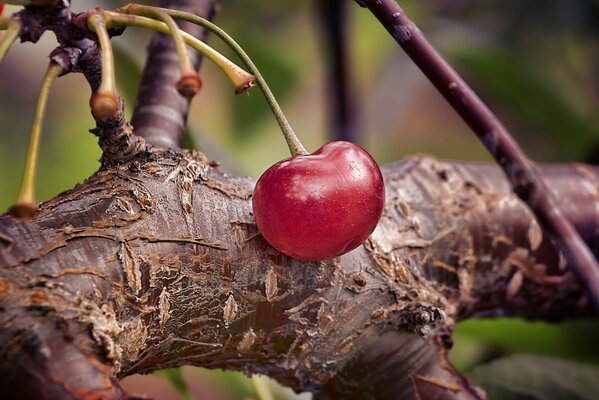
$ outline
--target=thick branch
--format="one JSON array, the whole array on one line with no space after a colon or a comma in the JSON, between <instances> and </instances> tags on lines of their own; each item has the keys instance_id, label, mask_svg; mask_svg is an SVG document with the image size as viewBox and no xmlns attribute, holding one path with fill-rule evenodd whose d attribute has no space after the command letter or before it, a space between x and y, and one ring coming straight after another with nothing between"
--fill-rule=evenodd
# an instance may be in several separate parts
<instances>
[{"instance_id":1,"label":"thick branch","mask_svg":"<svg viewBox=\"0 0 599 400\"><path fill-rule=\"evenodd\" d=\"M29 312L25 315L15 308L0 312L0 324L13 328L0 330L0 349L3 355L3 361L0 365L0 393L3 398L36 399L44 398L51 399L69 399L98 398L116 400L132 400L137 398L123 392L116 379L111 373L111 364L98 360L97 347L89 333L91 327L70 321L59 315L48 317L50 310L45 304L45 299L39 297L29 307ZM5 363L6 352L10 353L11 363Z\"/></svg>"},{"instance_id":2,"label":"thick branch","mask_svg":"<svg viewBox=\"0 0 599 400\"><path fill-rule=\"evenodd\" d=\"M459 75L434 48L394 0L359 0L360 4L367 6L433 84L470 127L503 169L509 180L515 193L529 206L550 236L557 242L581 283L587 290L597 312L599 312L599 266L593 254L585 244L559 207L534 167L503 125Z\"/></svg>"},{"instance_id":3,"label":"thick branch","mask_svg":"<svg viewBox=\"0 0 599 400\"><path fill-rule=\"evenodd\" d=\"M427 393L450 399L480 397L475 389L459 378L444 358L456 319L472 315L506 313L546 318L585 316L591 312L583 291L548 239L533 225L531 212L509 192L508 185L497 168L445 163L419 156L386 168L387 205L381 224L365 245L331 262L305 263L285 257L266 244L254 227L250 203L253 181L219 174L200 154L153 152L128 164L100 171L81 186L41 206L38 215L30 222L17 221L6 215L0 217L0 335L1 341L0 368L21 371L18 354L31 354L41 365L64 362L75 354L94 354L118 376L188 364L265 373L296 389L315 391L323 398L427 398ZM574 205L565 211L589 241L596 242L597 211L594 206L598 184L595 172L585 167L571 166L549 171L546 177L559 197ZM56 337L39 333L59 320L78 328L73 347L44 357L44 348L52 349ZM26 331L40 338L40 344L28 353L22 335ZM49 376L43 372L34 386L40 388ZM72 379L83 378L86 368L72 372ZM9 379L1 388L5 390L20 387ZM523 274L521 287L512 282L517 273ZM398 396L386 390L390 387L403 388ZM359 372L361 387L356 389L355 378ZM49 323L33 322L40 317Z\"/></svg>"},{"instance_id":4,"label":"thick branch","mask_svg":"<svg viewBox=\"0 0 599 400\"><path fill-rule=\"evenodd\" d=\"M254 225L250 202L253 181L220 174L201 154L158 150L144 152L143 140L137 141L120 116L112 121L99 121L96 132L104 149L104 168L80 186L42 205L38 214L29 222L0 215L0 397L41 398L75 398L80 397L127 398L114 378L184 364L266 373L296 389L313 391L321 398L415 399L419 398L474 399L484 396L457 375L445 358L455 321L472 316L515 315L551 319L591 315L588 299L571 269L529 211L511 192L497 167L446 163L424 157L413 157L385 169L387 198L384 218L363 247L329 262L305 263L285 257L267 245ZM596 171L588 166L542 167L544 175L568 217L597 254L597 195L599 188ZM35 40L44 29L54 30L62 46L52 56L86 75L93 90L98 80L99 63L94 38L62 4L54 10L56 25L48 25L48 16L36 9L25 10L26 26L42 28L22 33L27 40Z\"/></svg>"}]
</instances>

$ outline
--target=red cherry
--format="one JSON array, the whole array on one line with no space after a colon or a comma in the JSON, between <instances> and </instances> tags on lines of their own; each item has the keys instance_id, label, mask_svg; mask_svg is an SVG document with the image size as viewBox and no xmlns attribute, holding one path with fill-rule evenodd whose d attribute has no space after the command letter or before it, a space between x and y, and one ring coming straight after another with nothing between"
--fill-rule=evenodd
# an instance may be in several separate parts
<instances>
[{"instance_id":1,"label":"red cherry","mask_svg":"<svg viewBox=\"0 0 599 400\"><path fill-rule=\"evenodd\" d=\"M370 155L360 147L348 142L338 141L326 144L312 154L296 156L280 161L268 169L259 179L255 186L253 198L253 210L257 225L265 239L276 249L292 257L304 260L326 260L348 252L359 246L374 230L381 216L384 204L384 184L379 167Z\"/></svg>"}]
</instances>

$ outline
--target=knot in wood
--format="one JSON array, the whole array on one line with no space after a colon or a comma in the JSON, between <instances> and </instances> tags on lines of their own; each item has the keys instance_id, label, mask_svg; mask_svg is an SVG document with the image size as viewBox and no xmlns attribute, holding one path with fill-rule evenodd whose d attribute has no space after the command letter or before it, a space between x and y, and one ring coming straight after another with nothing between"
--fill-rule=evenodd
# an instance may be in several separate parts
<instances>
[{"instance_id":1,"label":"knot in wood","mask_svg":"<svg viewBox=\"0 0 599 400\"><path fill-rule=\"evenodd\" d=\"M444 320L443 313L438 309L430 306L422 305L417 305L413 306L409 306L401 311L401 325L404 329L422 336L428 336L439 326L444 325Z\"/></svg>"}]
</instances>

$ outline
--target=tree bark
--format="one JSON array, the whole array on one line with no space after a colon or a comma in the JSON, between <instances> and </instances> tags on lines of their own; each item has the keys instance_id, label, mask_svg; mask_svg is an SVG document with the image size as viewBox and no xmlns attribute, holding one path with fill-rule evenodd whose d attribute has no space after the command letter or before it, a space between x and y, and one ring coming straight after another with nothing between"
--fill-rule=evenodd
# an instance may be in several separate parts
<instances>
[{"instance_id":1,"label":"tree bark","mask_svg":"<svg viewBox=\"0 0 599 400\"><path fill-rule=\"evenodd\" d=\"M457 374L446 358L455 322L465 318L506 315L553 320L594 315L586 293L548 234L541 229L527 206L512 193L508 182L498 166L444 162L425 156L411 157L384 168L387 206L378 227L364 245L334 260L307 263L286 257L268 245L257 231L251 211L252 179L224 175L202 153L159 149L147 145L125 122L121 111L114 119L97 121L95 132L103 149L102 168L82 184L41 205L36 216L27 221L0 214L0 396L24 399L131 399L119 386L118 378L186 364L266 374L295 389L311 391L320 399L481 399L485 394ZM100 70L96 37L86 29L86 14L74 15L64 0L51 9L29 7L19 14L24 23L21 40L36 41L46 29L55 32L61 46L51 56L69 71L83 72L93 90L98 87ZM583 164L538 167L559 205L596 256L599 252L598 169ZM169 139L174 147L180 142L176 134Z\"/></svg>"},{"instance_id":2,"label":"tree bark","mask_svg":"<svg viewBox=\"0 0 599 400\"><path fill-rule=\"evenodd\" d=\"M380 225L362 247L331 261L307 263L288 258L267 245L255 227L251 211L252 179L224 175L199 152L154 151L141 154L129 163L103 169L75 188L40 206L39 213L29 222L0 215L0 390L3 395L19 393L21 398L82 398L81 393L100 393L107 398L125 398L114 378L183 364L267 374L295 389L313 391L318 398L445 399L480 398L484 395L455 373L445 357L457 319L493 315L515 315L553 320L593 315L586 295L555 247L520 200L512 194L499 168L493 166L443 162L429 157L411 157L385 168L386 206ZM597 192L599 185L596 169L583 165L546 166L540 169L569 218L597 255Z\"/></svg>"}]
</instances>

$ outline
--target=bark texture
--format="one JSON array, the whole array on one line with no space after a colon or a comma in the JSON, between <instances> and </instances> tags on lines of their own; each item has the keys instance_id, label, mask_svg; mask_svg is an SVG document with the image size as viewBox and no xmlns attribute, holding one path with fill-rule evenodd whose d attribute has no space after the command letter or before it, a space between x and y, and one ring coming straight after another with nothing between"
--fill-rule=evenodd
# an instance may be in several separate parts
<instances>
[{"instance_id":1,"label":"bark texture","mask_svg":"<svg viewBox=\"0 0 599 400\"><path fill-rule=\"evenodd\" d=\"M251 212L252 180L224 175L199 152L154 151L140 154L134 161L98 172L81 185L40 206L39 214L27 222L0 215L0 390L3 395L18 393L24 398L82 398L85 393L113 398L125 398L114 378L183 364L267 374L296 389L313 391L318 398L443 399L481 398L483 394L459 377L446 360L446 351L451 345L451 332L457 319L491 315L521 315L533 318L556 319L592 315L588 300L564 260L521 201L510 192L509 186L498 167L444 162L426 157L412 157L384 168L387 200L383 219L365 245L332 261L307 263L288 258L270 247L256 230ZM542 167L543 174L571 221L597 254L597 204L598 176L593 168L583 165Z\"/></svg>"},{"instance_id":2,"label":"bark texture","mask_svg":"<svg viewBox=\"0 0 599 400\"><path fill-rule=\"evenodd\" d=\"M0 398L41 399L131 399L118 385L118 378L183 364L267 374L295 389L311 391L320 399L482 399L485 394L457 374L446 358L456 320L483 316L514 315L551 320L593 315L589 300L568 264L526 206L512 192L501 170L495 166L443 162L426 156L412 157L384 168L387 206L378 227L364 245L334 260L308 263L286 257L269 246L257 231L251 211L252 179L224 175L201 153L152 148L125 123L122 112L114 119L97 121L96 135L103 150L102 169L82 184L41 205L36 216L27 221L0 214ZM96 37L86 29L86 13L75 15L64 0L51 7L29 7L19 14L24 24L20 39L35 42L46 29L54 32L60 45L51 56L68 71L84 73L93 91L98 88L100 69ZM596 256L599 252L599 179L596 168L584 165L542 166L538 168L561 208ZM180 125L173 126L167 143L147 138L158 147L178 146ZM180 102L168 111L184 115L186 104Z\"/></svg>"}]
</instances>

